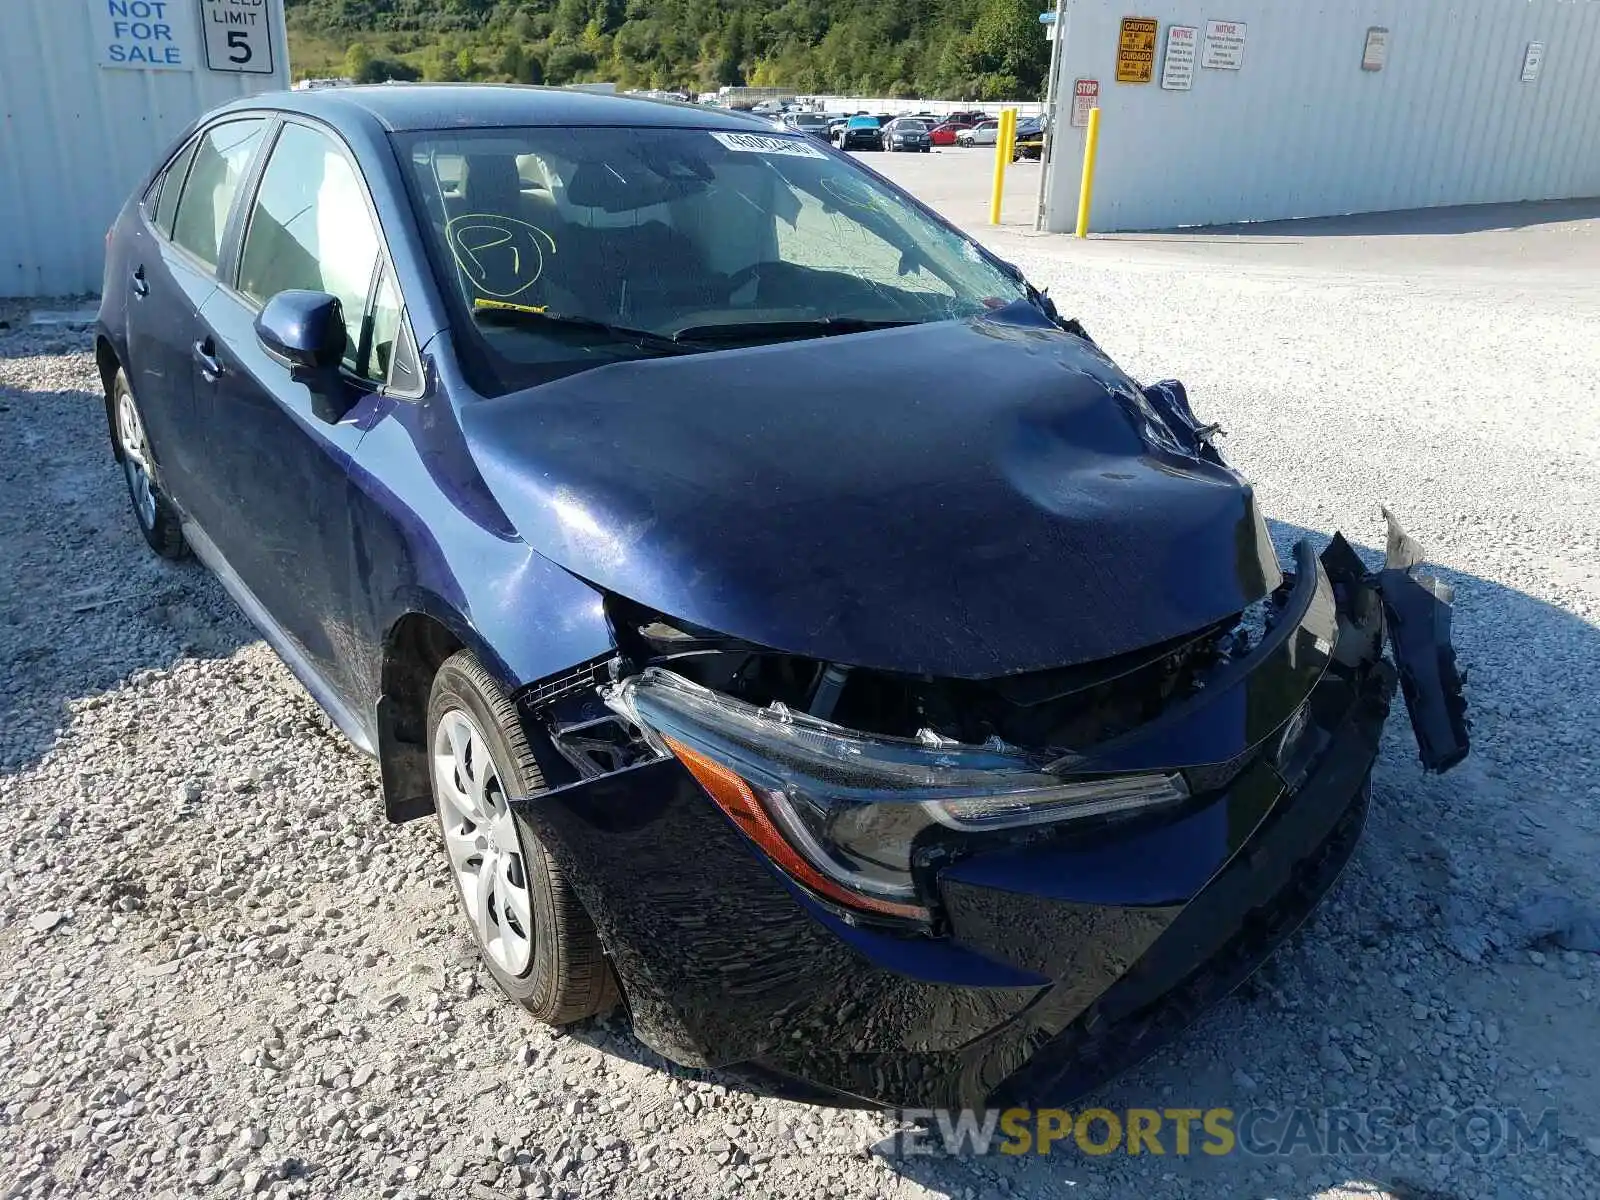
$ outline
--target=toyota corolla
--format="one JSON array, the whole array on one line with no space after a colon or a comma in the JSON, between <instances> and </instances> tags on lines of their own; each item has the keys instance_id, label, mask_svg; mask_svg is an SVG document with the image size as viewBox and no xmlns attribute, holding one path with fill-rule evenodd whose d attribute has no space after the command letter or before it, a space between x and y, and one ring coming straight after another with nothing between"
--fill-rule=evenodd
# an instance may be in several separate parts
<instances>
[{"instance_id":1,"label":"toyota corolla","mask_svg":"<svg viewBox=\"0 0 1600 1200\"><path fill-rule=\"evenodd\" d=\"M1450 593L1393 521L1382 568L1336 536L1280 564L1252 487L1226 465L1179 383L1137 384L1018 270L843 153L754 117L638 99L522 88L394 86L255 97L209 114L184 136L129 202L111 232L97 341L110 436L140 531L159 555L200 557L349 739L376 758L391 819L433 818L465 922L498 986L544 1022L570 1023L625 1003L639 1038L679 1064L728 1068L788 1092L915 1106L1063 1100L1135 1061L1242 979L1313 906L1353 851L1369 801L1369 774L1398 677L1426 769L1445 770L1467 752L1465 712L1449 640Z\"/></svg>"}]
</instances>

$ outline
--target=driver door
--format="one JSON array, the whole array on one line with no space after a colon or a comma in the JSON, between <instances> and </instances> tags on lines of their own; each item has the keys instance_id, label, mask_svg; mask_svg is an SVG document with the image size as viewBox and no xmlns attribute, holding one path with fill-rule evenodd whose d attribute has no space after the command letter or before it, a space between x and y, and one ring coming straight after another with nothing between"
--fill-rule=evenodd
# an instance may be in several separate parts
<instances>
[{"instance_id":1,"label":"driver door","mask_svg":"<svg viewBox=\"0 0 1600 1200\"><path fill-rule=\"evenodd\" d=\"M225 280L200 310L202 321L215 344L215 362L201 386L209 455L229 507L241 519L208 531L228 564L298 654L347 707L360 710L369 671L356 624L355 516L364 509L352 471L357 446L385 404L381 382L389 355L374 352L374 340L391 345L401 319L398 295L382 277L382 245L359 170L344 145L318 127L287 120L281 128L243 222L237 278ZM331 293L343 303L347 343L341 372L317 395L286 366L268 355L255 334L254 321L267 299L289 288Z\"/></svg>"}]
</instances>

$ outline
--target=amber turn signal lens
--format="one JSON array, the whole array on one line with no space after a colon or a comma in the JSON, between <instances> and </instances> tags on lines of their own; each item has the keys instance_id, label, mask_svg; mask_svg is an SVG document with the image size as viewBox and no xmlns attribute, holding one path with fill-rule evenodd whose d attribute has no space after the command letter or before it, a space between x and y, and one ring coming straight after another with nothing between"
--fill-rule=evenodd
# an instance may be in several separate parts
<instances>
[{"instance_id":1,"label":"amber turn signal lens","mask_svg":"<svg viewBox=\"0 0 1600 1200\"><path fill-rule=\"evenodd\" d=\"M786 874L811 890L843 906L882 915L925 920L928 914L924 908L875 897L845 888L826 876L795 850L768 814L748 783L732 770L671 737L663 737L666 744L717 804Z\"/></svg>"}]
</instances>

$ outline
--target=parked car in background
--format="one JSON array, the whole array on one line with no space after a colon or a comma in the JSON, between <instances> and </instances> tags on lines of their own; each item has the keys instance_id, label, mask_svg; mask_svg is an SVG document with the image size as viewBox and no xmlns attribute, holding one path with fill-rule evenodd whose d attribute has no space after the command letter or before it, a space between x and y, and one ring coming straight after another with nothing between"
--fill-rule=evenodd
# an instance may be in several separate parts
<instances>
[{"instance_id":1,"label":"parked car in background","mask_svg":"<svg viewBox=\"0 0 1600 1200\"><path fill-rule=\"evenodd\" d=\"M838 133L836 143L840 150L877 150L882 148L882 129L878 118L870 115L858 115L850 117Z\"/></svg>"},{"instance_id":2,"label":"parked car in background","mask_svg":"<svg viewBox=\"0 0 1600 1200\"><path fill-rule=\"evenodd\" d=\"M884 127L882 135L882 147L885 151L926 152L931 151L930 128L931 123L925 119L914 117L902 117L894 120Z\"/></svg>"},{"instance_id":3,"label":"parked car in background","mask_svg":"<svg viewBox=\"0 0 1600 1200\"><path fill-rule=\"evenodd\" d=\"M438 866L493 983L541 1021L568 1025L626 1003L634 1036L666 1059L780 1090L911 1109L1062 1105L1146 1056L1235 988L1314 907L1353 855L1371 799L1371 771L1400 676L1424 767L1442 772L1467 753L1465 712L1449 640L1451 588L1421 570L1421 549L1391 521L1386 567L1373 571L1341 536L1281 560L1255 491L1224 459L1177 381L1138 384L1019 270L859 163L750 115L563 90L411 85L272 94L241 99L198 120L129 198L109 233L95 344L109 436L141 535L159 556L197 554L351 743L375 757L387 817L436 820ZM293 837L256 847L292 859ZM1306 472L1343 469L1307 451Z\"/></svg>"},{"instance_id":4,"label":"parked car in background","mask_svg":"<svg viewBox=\"0 0 1600 1200\"><path fill-rule=\"evenodd\" d=\"M989 119L957 133L956 140L957 144L963 146L992 146L998 142L999 124L997 120Z\"/></svg>"},{"instance_id":5,"label":"parked car in background","mask_svg":"<svg viewBox=\"0 0 1600 1200\"><path fill-rule=\"evenodd\" d=\"M1013 161L1028 160L1037 161L1042 158L1044 142L1049 123L1047 118L1043 115L1022 120L1017 127L1012 157Z\"/></svg>"},{"instance_id":6,"label":"parked car in background","mask_svg":"<svg viewBox=\"0 0 1600 1200\"><path fill-rule=\"evenodd\" d=\"M930 143L935 146L949 146L957 144L958 134L972 126L964 122L955 120L946 120L933 126L930 132Z\"/></svg>"},{"instance_id":7,"label":"parked car in background","mask_svg":"<svg viewBox=\"0 0 1600 1200\"><path fill-rule=\"evenodd\" d=\"M826 141L830 140L830 118L824 113L799 111L786 114L783 119L785 125L791 129Z\"/></svg>"}]
</instances>

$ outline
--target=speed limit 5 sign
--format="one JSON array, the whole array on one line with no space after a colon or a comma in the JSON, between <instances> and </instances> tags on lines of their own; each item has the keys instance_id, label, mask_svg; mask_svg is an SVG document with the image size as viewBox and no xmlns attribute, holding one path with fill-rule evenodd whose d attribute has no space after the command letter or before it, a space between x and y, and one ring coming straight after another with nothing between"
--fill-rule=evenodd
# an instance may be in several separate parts
<instances>
[{"instance_id":1,"label":"speed limit 5 sign","mask_svg":"<svg viewBox=\"0 0 1600 1200\"><path fill-rule=\"evenodd\" d=\"M199 0L208 66L214 71L271 74L274 69L274 52L270 0Z\"/></svg>"}]
</instances>

